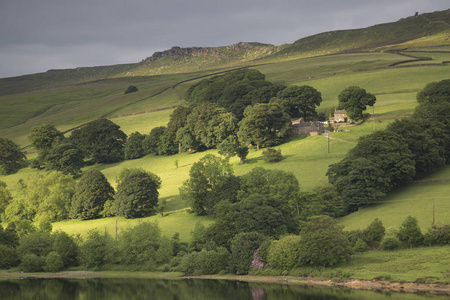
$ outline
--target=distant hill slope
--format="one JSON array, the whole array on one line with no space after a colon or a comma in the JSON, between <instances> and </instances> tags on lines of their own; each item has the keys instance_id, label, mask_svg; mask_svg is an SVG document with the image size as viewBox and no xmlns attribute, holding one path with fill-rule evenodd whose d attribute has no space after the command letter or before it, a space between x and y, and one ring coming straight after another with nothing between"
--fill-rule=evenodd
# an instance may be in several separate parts
<instances>
[{"instance_id":1,"label":"distant hill slope","mask_svg":"<svg viewBox=\"0 0 450 300\"><path fill-rule=\"evenodd\" d=\"M388 45L394 45L421 38L441 34L439 33L448 32L447 39L447 43L450 43L450 9L448 10L418 15L401 19L396 22L382 24L360 29L332 31L319 34L300 39L289 45L272 55L272 58L283 57L312 56L330 54L349 51L372 49Z\"/></svg>"},{"instance_id":2,"label":"distant hill slope","mask_svg":"<svg viewBox=\"0 0 450 300\"><path fill-rule=\"evenodd\" d=\"M428 13L402 19L396 22L381 24L361 29L345 30L326 32L300 39L293 43L280 46L258 43L247 43L243 42L228 46L218 47L198 47L186 48L174 47L168 50L155 53L151 56L137 63L107 66L88 67L60 70L52 70L42 73L0 79L0 96L31 91L58 87L110 78L144 76L163 74L201 72L261 64L303 57L315 56L353 51L370 50L400 46L415 47L414 41L418 39L419 46L424 46L423 38L427 38L425 45L430 46L450 44L450 8L449 10Z\"/></svg>"}]
</instances>

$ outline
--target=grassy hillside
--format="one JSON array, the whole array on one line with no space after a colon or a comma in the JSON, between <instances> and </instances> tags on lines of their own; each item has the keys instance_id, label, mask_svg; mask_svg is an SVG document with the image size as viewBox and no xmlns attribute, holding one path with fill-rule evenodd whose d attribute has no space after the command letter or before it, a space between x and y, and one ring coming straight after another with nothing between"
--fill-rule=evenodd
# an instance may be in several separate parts
<instances>
[{"instance_id":1,"label":"grassy hillside","mask_svg":"<svg viewBox=\"0 0 450 300\"><path fill-rule=\"evenodd\" d=\"M337 95L346 87L356 85L366 89L377 97L375 113L393 118L384 120L370 121L358 126L348 128L347 132L331 133L329 154L327 140L324 136L310 137L296 137L279 147L285 159L275 164L268 164L262 158L261 151L250 150L246 165L239 165L237 157L231 160L236 174L241 176L255 167L275 168L293 172L298 179L302 190L310 190L329 183L325 174L328 166L341 160L356 143L359 137L384 128L398 115L412 113L417 103L414 96L428 83L450 78L450 64L442 64L450 59L450 43L447 35L437 32L445 27L447 23L437 22L443 15L436 12L436 19L426 16L409 18L399 23L377 25L368 29L347 32L346 48L380 45L385 39L362 40L358 46L352 42L358 40L358 36L380 37L374 33L391 26L397 27L396 36L406 37L400 23L410 26L425 26L425 31L419 39L420 43L405 42L400 44L409 47L409 52L384 52L346 53L306 58L295 58L288 55L279 61L252 67L264 73L268 81L288 85L311 85L322 93L323 101L318 110L324 111L337 105ZM146 134L153 128L167 124L173 106L184 104L183 95L190 85L213 72L193 68L202 65L201 61L187 58L178 62L177 68L168 61L166 70L177 74L132 77L133 73L145 75L144 69L163 61L155 60L140 64L58 71L0 80L0 135L10 138L22 146L28 145L27 137L30 127L45 123L54 123L59 130L66 130L100 117L111 117L128 134L137 131ZM141 167L157 174L163 180L159 198L168 200L168 215L162 218L158 216L135 220L118 219L119 230L146 220L159 222L164 234L171 235L179 231L182 240L188 240L190 231L198 221L210 225L212 218L196 217L187 213L185 205L178 196L178 189L187 178L190 166L208 153L218 154L214 149L208 152L167 156L156 156L150 155L140 159L107 165L96 165L88 168L99 168L114 186L117 174L125 167ZM387 228L397 228L407 215L416 216L424 232L432 222L431 205L434 198L436 207L436 223L448 222L450 218L450 205L447 197L450 182L409 185L389 195L384 202L361 210L340 220L348 230L367 226L375 217L380 218ZM115 217L91 221L68 221L55 223L54 228L73 233L85 234L89 229L97 228L115 233ZM245 56L243 52L229 59L221 58L206 65L206 69L220 66L227 68L213 71L223 71L241 64ZM26 168L13 175L0 177L12 190L19 179L26 179L35 174L35 170ZM412 59L401 54L431 57L420 65L413 63L397 64ZM450 171L448 167L429 178L450 179ZM139 92L126 95L122 94L129 85L137 85ZM310 37L317 54L320 37ZM261 51L283 51L264 44ZM329 49L343 50L332 44L330 39ZM285 53L302 51L301 47ZM440 42L439 47L431 47L436 41ZM230 50L225 47L220 49L223 53ZM182 68L187 73L177 73ZM175 169L175 160L180 167ZM424 22L425 17L433 21Z\"/></svg>"},{"instance_id":2,"label":"grassy hillside","mask_svg":"<svg viewBox=\"0 0 450 300\"><path fill-rule=\"evenodd\" d=\"M299 55L303 57L311 56L324 55L340 52L368 49L389 45L391 46L408 41L412 44L412 41L435 35L440 36L441 33L447 32L447 39L450 28L450 15L445 10L440 12L428 13L402 19L396 22L381 24L366 28L350 30L343 30L327 32L300 39L271 56L271 58L294 57ZM438 38L428 39L428 46L442 42Z\"/></svg>"}]
</instances>

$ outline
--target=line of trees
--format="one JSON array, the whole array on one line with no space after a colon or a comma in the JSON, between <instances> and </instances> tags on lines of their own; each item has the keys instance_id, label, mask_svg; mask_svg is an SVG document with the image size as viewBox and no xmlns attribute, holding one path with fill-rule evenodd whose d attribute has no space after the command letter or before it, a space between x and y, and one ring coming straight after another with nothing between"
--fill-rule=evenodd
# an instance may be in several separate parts
<instances>
[{"instance_id":1,"label":"line of trees","mask_svg":"<svg viewBox=\"0 0 450 300\"><path fill-rule=\"evenodd\" d=\"M52 171L38 174L27 181L20 181L17 186L17 196L13 198L3 182L0 182L0 214L1 220L8 222L27 220L35 222L51 222L63 220L69 218L85 220L99 218L105 216L122 216L126 218L135 218L147 216L155 213L158 206L159 190L161 186L161 179L155 174L139 168L122 169L117 180L117 191L115 191L102 173L96 169L91 169L85 172L77 183L72 176L56 171Z\"/></svg>"},{"instance_id":2,"label":"line of trees","mask_svg":"<svg viewBox=\"0 0 450 300\"><path fill-rule=\"evenodd\" d=\"M198 223L191 233L191 243L181 242L177 232L170 238L162 235L157 223L144 222L120 232L116 239L105 233L95 230L89 231L86 237L72 236L60 231L52 232L52 224L44 222L37 228L28 220L12 222L4 229L0 224L0 270L15 267L24 272L55 272L77 266L90 270L169 271L176 271L191 275L215 274L220 273L246 274L251 273L260 274L266 272L279 274L288 272L294 269L309 266L318 267L331 266L348 261L352 254L379 249L390 251L402 248L422 246L445 245L450 244L450 225L433 226L423 235L415 217L408 216L398 229L386 232L382 222L376 219L363 230L344 232L332 217L325 216L315 216L302 225L298 234L270 234L260 227L230 235L226 243L220 244L218 238L211 239L212 231ZM216 230L214 235L220 234Z\"/></svg>"},{"instance_id":3,"label":"line of trees","mask_svg":"<svg viewBox=\"0 0 450 300\"><path fill-rule=\"evenodd\" d=\"M444 80L438 83L429 83L417 96L418 104L412 117L407 119L396 120L385 129L360 138L357 144L347 155L343 160L335 164L330 165L327 172L329 182L333 184L337 192L347 204L348 212L352 212L362 206L375 202L385 196L388 192L414 180L419 179L450 163L450 80Z\"/></svg>"}]
</instances>

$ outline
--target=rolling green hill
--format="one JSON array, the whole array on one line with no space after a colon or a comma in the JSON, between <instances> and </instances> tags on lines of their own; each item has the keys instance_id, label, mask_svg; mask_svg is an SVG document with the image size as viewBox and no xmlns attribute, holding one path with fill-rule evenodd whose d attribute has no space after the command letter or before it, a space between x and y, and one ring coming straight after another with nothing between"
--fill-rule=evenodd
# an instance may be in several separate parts
<instances>
[{"instance_id":1,"label":"rolling green hill","mask_svg":"<svg viewBox=\"0 0 450 300\"><path fill-rule=\"evenodd\" d=\"M322 93L323 101L318 110L324 111L337 105L337 95L346 87L356 85L366 89L377 97L375 112L388 119L367 122L362 125L348 128L347 132L331 133L331 153L327 154L327 139L321 136L304 138L299 136L280 146L285 159L276 165L262 161L261 152L251 151L246 165L240 165L235 157L232 161L236 175L241 175L258 166L281 169L294 172L303 190L309 190L329 183L325 174L329 165L342 159L360 136L382 129L399 115L412 113L416 105L415 95L428 83L450 78L450 47L449 14L445 11L408 18L394 23L382 24L363 29L324 33L300 40L290 45L276 46L254 43L241 43L234 46L211 48L176 48L157 54L136 64L48 71L44 73L0 79L0 136L11 138L23 147L28 145L27 135L31 126L52 122L58 129L65 131L97 118L110 117L128 134L137 131L147 135L153 127L165 125L174 106L185 104L183 94L191 85L204 77L248 65L262 72L268 81L288 85L310 85ZM191 165L206 154L206 152L171 156L147 156L143 158L109 165L97 165L86 168L99 168L114 186L117 174L125 167L142 167L157 174L163 181L160 197L168 201L169 217L152 216L144 220L158 221L166 235L179 231L183 240L188 240L190 231L198 220L208 225L213 219L197 217L187 214L185 205L178 196L178 189L187 177ZM450 219L449 200L450 182L409 185L388 196L385 203L365 208L339 221L349 229L364 227L376 217L381 218L387 227L397 227L408 214L416 216L424 231L430 224L430 199L435 198L439 209L436 223ZM70 221L55 223L54 228L73 233L83 233L92 228L105 228L112 233L115 229L115 218L90 221ZM13 175L0 177L12 190L19 179L35 175L35 169L26 168ZM449 179L450 175L448 167L430 178ZM143 220L118 220L122 228L134 225ZM138 86L139 92L124 95L124 91L130 85ZM428 61L412 62L411 56L430 57ZM176 159L180 167L173 167Z\"/></svg>"}]
</instances>

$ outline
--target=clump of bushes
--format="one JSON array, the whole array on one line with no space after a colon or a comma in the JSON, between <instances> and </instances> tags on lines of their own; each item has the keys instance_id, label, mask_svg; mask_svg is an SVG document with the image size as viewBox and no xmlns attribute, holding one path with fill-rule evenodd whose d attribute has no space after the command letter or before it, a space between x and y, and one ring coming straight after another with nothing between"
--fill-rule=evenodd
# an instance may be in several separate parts
<instances>
[{"instance_id":1,"label":"clump of bushes","mask_svg":"<svg viewBox=\"0 0 450 300\"><path fill-rule=\"evenodd\" d=\"M267 148L267 149L263 151L263 158L268 162L272 163L281 161L283 158L281 151L281 149Z\"/></svg>"},{"instance_id":2,"label":"clump of bushes","mask_svg":"<svg viewBox=\"0 0 450 300\"><path fill-rule=\"evenodd\" d=\"M125 90L124 94L128 94L131 93L139 91L137 90L139 89L135 86L131 85Z\"/></svg>"}]
</instances>

